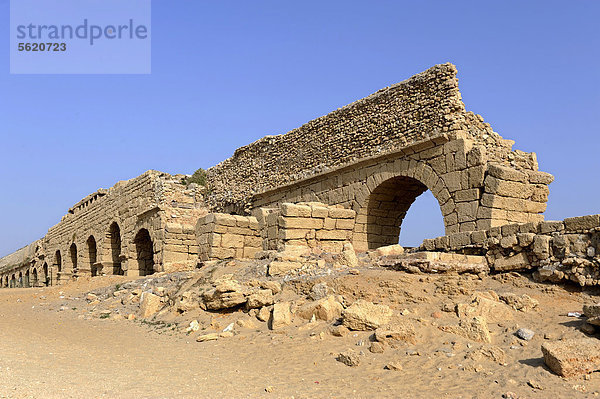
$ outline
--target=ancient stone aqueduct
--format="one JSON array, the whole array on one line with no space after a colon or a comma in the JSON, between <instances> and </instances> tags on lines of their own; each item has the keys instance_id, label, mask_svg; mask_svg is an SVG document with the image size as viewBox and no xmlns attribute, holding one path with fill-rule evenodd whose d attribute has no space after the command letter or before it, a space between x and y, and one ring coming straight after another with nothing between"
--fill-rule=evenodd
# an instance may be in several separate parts
<instances>
[{"instance_id":1,"label":"ancient stone aqueduct","mask_svg":"<svg viewBox=\"0 0 600 399\"><path fill-rule=\"evenodd\" d=\"M268 136L235 151L234 156L207 170L207 187L181 184L181 177L150 170L137 178L119 182L108 190L101 189L80 201L41 239L0 260L1 287L57 285L80 276L96 276L104 274L146 275L161 271L169 272L194 268L200 262L230 258L252 258L262 251L283 250L291 246L319 247L339 253L346 242L359 252L397 243L402 221L414 199L429 189L439 202L447 235L424 241L421 250L485 255L491 270L535 269L539 278L552 280L569 279L584 285L598 284L596 249L599 244L599 215L545 222L543 217L553 176L539 170L535 154L512 149L514 141L503 139L479 116L465 110L458 87L457 70L452 64L442 64L323 116L283 135Z\"/></svg>"}]
</instances>

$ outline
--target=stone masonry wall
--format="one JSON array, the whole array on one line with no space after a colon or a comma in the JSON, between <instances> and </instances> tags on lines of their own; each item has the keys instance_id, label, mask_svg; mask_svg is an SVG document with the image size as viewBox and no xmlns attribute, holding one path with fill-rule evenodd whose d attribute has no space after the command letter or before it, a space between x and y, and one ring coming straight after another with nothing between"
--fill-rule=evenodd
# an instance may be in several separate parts
<instances>
[{"instance_id":1,"label":"stone masonry wall","mask_svg":"<svg viewBox=\"0 0 600 399\"><path fill-rule=\"evenodd\" d=\"M531 269L535 271L534 276L541 281L552 281L569 280L582 285L597 285L600 281L600 215L590 215L578 217L568 218L563 221L546 221L538 223L510 224L483 231L458 233L423 241L422 249L440 251L485 254L493 272L502 272Z\"/></svg>"},{"instance_id":2,"label":"stone masonry wall","mask_svg":"<svg viewBox=\"0 0 600 399\"><path fill-rule=\"evenodd\" d=\"M196 234L199 250L199 261L216 260L231 258L253 258L256 253L262 249L262 240L259 231L259 225L256 218L252 216L243 216L215 213L210 213L205 216L198 219L196 226Z\"/></svg>"},{"instance_id":3,"label":"stone masonry wall","mask_svg":"<svg viewBox=\"0 0 600 399\"><path fill-rule=\"evenodd\" d=\"M255 207L272 207L285 202L317 201L354 210L357 214L352 241L355 248L362 251L397 243L403 220L411 205L420 194L427 190L431 191L439 204L447 234L484 229L509 223L539 222L543 219L548 193L547 185L554 178L546 173L537 171L537 164L532 164L532 170L520 170L491 162L487 149L484 145L469 138L467 132L459 131L449 135L445 134L421 141L396 152L372 158L298 182L283 189L280 188L255 196Z\"/></svg>"},{"instance_id":4,"label":"stone masonry wall","mask_svg":"<svg viewBox=\"0 0 600 399\"><path fill-rule=\"evenodd\" d=\"M85 275L116 274L138 275L161 271L174 271L196 267L198 249L195 236L195 222L199 216L206 214L202 193L196 189L188 189L180 183L180 178L156 171L149 171L136 178L119 182L109 189L101 189L83 199L73 206L57 225L51 227L45 237L40 240L36 260L28 263L40 278L46 268L52 284ZM12 262L6 266L14 269L19 266Z\"/></svg>"},{"instance_id":5,"label":"stone masonry wall","mask_svg":"<svg viewBox=\"0 0 600 399\"><path fill-rule=\"evenodd\" d=\"M344 244L351 241L355 220L356 213L352 210L346 209L340 206L329 206L325 204L316 202L293 204L284 202L278 209L263 209L257 212L263 243L264 250L272 250L283 251L291 247L299 247L319 248L328 252L337 253L342 252Z\"/></svg>"},{"instance_id":6,"label":"stone masonry wall","mask_svg":"<svg viewBox=\"0 0 600 399\"><path fill-rule=\"evenodd\" d=\"M329 171L333 168L352 165L362 160L390 153L437 136L460 131L479 146L485 154L485 161L498 163L517 170L537 170L537 161L534 154L511 150L512 141L502 139L481 117L465 110L458 87L457 70L451 63L435 66L405 81L383 89L369 96L314 120L284 135L268 136L235 151L233 156L208 170L209 183L214 190L208 201L213 209L243 214L252 208L254 195L277 189ZM490 182L489 190L498 188Z\"/></svg>"}]
</instances>

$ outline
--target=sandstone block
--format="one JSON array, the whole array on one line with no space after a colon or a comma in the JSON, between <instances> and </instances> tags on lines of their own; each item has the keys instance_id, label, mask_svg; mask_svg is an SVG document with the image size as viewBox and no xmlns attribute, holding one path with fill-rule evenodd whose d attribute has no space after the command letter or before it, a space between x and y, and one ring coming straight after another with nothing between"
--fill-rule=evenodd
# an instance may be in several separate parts
<instances>
[{"instance_id":1,"label":"sandstone block","mask_svg":"<svg viewBox=\"0 0 600 399\"><path fill-rule=\"evenodd\" d=\"M409 321L399 319L383 327L379 328L375 331L375 339L379 342L383 343L406 342L412 344L417 344L416 333L413 324Z\"/></svg>"},{"instance_id":2,"label":"sandstone block","mask_svg":"<svg viewBox=\"0 0 600 399\"><path fill-rule=\"evenodd\" d=\"M278 220L279 222L279 226L283 228L298 229L319 229L323 228L323 219L312 218L286 217L280 216Z\"/></svg>"},{"instance_id":3,"label":"sandstone block","mask_svg":"<svg viewBox=\"0 0 600 399\"><path fill-rule=\"evenodd\" d=\"M249 295L247 299L246 307L249 309L260 308L274 304L275 299L271 290L269 289L262 289L254 292Z\"/></svg>"},{"instance_id":4,"label":"sandstone block","mask_svg":"<svg viewBox=\"0 0 600 399\"><path fill-rule=\"evenodd\" d=\"M160 297L154 294L149 291L146 291L141 294L140 303L140 314L142 318L148 318L152 316L157 313L160 308L161 304Z\"/></svg>"},{"instance_id":5,"label":"sandstone block","mask_svg":"<svg viewBox=\"0 0 600 399\"><path fill-rule=\"evenodd\" d=\"M574 377L583 374L585 374L600 370L600 342L594 338L583 338L581 339L569 339L544 343L541 348L546 365L557 374L566 377Z\"/></svg>"},{"instance_id":6,"label":"sandstone block","mask_svg":"<svg viewBox=\"0 0 600 399\"><path fill-rule=\"evenodd\" d=\"M281 206L281 212L282 216L305 217L311 217L312 210L310 206L304 205L300 205L288 203L282 203Z\"/></svg>"},{"instance_id":7,"label":"sandstone block","mask_svg":"<svg viewBox=\"0 0 600 399\"><path fill-rule=\"evenodd\" d=\"M569 231L588 230L593 228L600 227L600 215L596 214L597 215L589 215L577 217L567 218L564 220L565 230Z\"/></svg>"},{"instance_id":8,"label":"sandstone block","mask_svg":"<svg viewBox=\"0 0 600 399\"><path fill-rule=\"evenodd\" d=\"M356 213L354 210L341 208L329 208L329 210L328 214L330 218L339 219L354 219L356 215Z\"/></svg>"},{"instance_id":9,"label":"sandstone block","mask_svg":"<svg viewBox=\"0 0 600 399\"><path fill-rule=\"evenodd\" d=\"M292 271L300 269L302 267L302 263L298 262L286 261L271 261L268 267L268 276L282 276Z\"/></svg>"},{"instance_id":10,"label":"sandstone block","mask_svg":"<svg viewBox=\"0 0 600 399\"><path fill-rule=\"evenodd\" d=\"M394 312L387 305L377 305L363 300L359 300L343 311L343 325L352 330L364 331L369 330L374 330L389 323Z\"/></svg>"},{"instance_id":11,"label":"sandstone block","mask_svg":"<svg viewBox=\"0 0 600 399\"><path fill-rule=\"evenodd\" d=\"M531 267L529 260L525 252L521 252L506 258L503 257L495 259L493 265L494 270L499 271L510 271L526 269L532 268Z\"/></svg>"},{"instance_id":12,"label":"sandstone block","mask_svg":"<svg viewBox=\"0 0 600 399\"><path fill-rule=\"evenodd\" d=\"M272 331L286 326L292 324L292 315L290 309L290 302L279 302L274 305L271 313L271 317L269 320L269 327Z\"/></svg>"},{"instance_id":13,"label":"sandstone block","mask_svg":"<svg viewBox=\"0 0 600 399\"><path fill-rule=\"evenodd\" d=\"M300 307L296 312L296 314L305 319L310 320L314 315L316 319L327 321L331 321L339 318L343 310L343 306L335 295L330 295L315 302L310 302Z\"/></svg>"}]
</instances>

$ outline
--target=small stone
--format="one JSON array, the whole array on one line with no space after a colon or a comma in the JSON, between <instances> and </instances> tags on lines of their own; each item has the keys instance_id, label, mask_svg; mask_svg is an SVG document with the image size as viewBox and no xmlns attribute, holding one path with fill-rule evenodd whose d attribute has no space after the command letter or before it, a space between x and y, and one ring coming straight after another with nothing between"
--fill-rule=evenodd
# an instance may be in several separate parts
<instances>
[{"instance_id":1,"label":"small stone","mask_svg":"<svg viewBox=\"0 0 600 399\"><path fill-rule=\"evenodd\" d=\"M436 311L431 314L431 318L438 319L442 317L442 313L440 311Z\"/></svg>"},{"instance_id":2,"label":"small stone","mask_svg":"<svg viewBox=\"0 0 600 399\"><path fill-rule=\"evenodd\" d=\"M539 382L534 380L530 380L527 382L529 386L535 389L539 390L543 390L543 388Z\"/></svg>"},{"instance_id":3,"label":"small stone","mask_svg":"<svg viewBox=\"0 0 600 399\"><path fill-rule=\"evenodd\" d=\"M210 334L206 334L198 336L196 340L198 342L202 342L216 340L219 338L219 334L217 333L208 333Z\"/></svg>"},{"instance_id":4,"label":"small stone","mask_svg":"<svg viewBox=\"0 0 600 399\"><path fill-rule=\"evenodd\" d=\"M329 333L334 336L338 337L342 337L348 334L349 332L348 328L342 325L337 325L335 326L331 326L329 329Z\"/></svg>"},{"instance_id":5,"label":"small stone","mask_svg":"<svg viewBox=\"0 0 600 399\"><path fill-rule=\"evenodd\" d=\"M369 351L372 353L384 353L385 348L383 344L379 342L374 342L370 344Z\"/></svg>"},{"instance_id":6,"label":"small stone","mask_svg":"<svg viewBox=\"0 0 600 399\"><path fill-rule=\"evenodd\" d=\"M347 350L347 351L339 353L336 359L338 361L346 365L351 367L355 367L359 365L360 363L360 358L358 354L354 351L351 349Z\"/></svg>"},{"instance_id":7,"label":"small stone","mask_svg":"<svg viewBox=\"0 0 600 399\"><path fill-rule=\"evenodd\" d=\"M275 388L272 386L268 386L265 388L265 392L270 393L274 392Z\"/></svg>"},{"instance_id":8,"label":"small stone","mask_svg":"<svg viewBox=\"0 0 600 399\"><path fill-rule=\"evenodd\" d=\"M519 328L515 334L517 337L526 341L530 341L534 336L535 334L532 330L525 328Z\"/></svg>"},{"instance_id":9,"label":"small stone","mask_svg":"<svg viewBox=\"0 0 600 399\"><path fill-rule=\"evenodd\" d=\"M187 329L185 330L188 332L195 332L199 330L200 328L199 322L196 320L192 320L194 321L191 321Z\"/></svg>"},{"instance_id":10,"label":"small stone","mask_svg":"<svg viewBox=\"0 0 600 399\"><path fill-rule=\"evenodd\" d=\"M256 316L258 320L265 322L267 322L269 319L271 314L271 310L273 310L269 307L264 307L260 309Z\"/></svg>"},{"instance_id":11,"label":"small stone","mask_svg":"<svg viewBox=\"0 0 600 399\"><path fill-rule=\"evenodd\" d=\"M391 362L385 365L384 369L395 371L400 371L404 368L403 367L399 362L395 361L396 362Z\"/></svg>"}]
</instances>

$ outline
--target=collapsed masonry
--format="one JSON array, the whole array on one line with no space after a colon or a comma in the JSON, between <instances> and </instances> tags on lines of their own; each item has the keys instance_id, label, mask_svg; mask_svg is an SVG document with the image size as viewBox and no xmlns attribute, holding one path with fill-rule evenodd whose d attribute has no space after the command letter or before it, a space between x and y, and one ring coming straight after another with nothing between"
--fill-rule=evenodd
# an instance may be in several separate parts
<instances>
[{"instance_id":1,"label":"collapsed masonry","mask_svg":"<svg viewBox=\"0 0 600 399\"><path fill-rule=\"evenodd\" d=\"M492 271L538 267L540 276L573 279L583 284L596 284L598 278L584 270L597 269L595 228L571 230L566 220L560 229L549 231L547 227L561 224L543 221L552 175L539 171L535 154L511 149L514 142L501 138L481 117L465 110L458 87L455 66L445 63L314 120L286 134L266 137L235 151L233 156L207 171L207 187L181 185L181 177L153 171L88 196L70 209L68 214L39 241L0 260L1 286L55 284L84 275L116 274L143 275L161 271L169 272L196 267L196 263L231 258L271 258L279 272L303 266L298 257L281 254L298 252L298 248L318 252L345 253L362 252L397 243L403 219L414 200L429 189L437 199L444 219L446 236L425 242L422 249L487 256ZM562 270L575 261L575 271Z\"/></svg>"}]
</instances>

